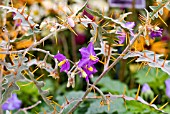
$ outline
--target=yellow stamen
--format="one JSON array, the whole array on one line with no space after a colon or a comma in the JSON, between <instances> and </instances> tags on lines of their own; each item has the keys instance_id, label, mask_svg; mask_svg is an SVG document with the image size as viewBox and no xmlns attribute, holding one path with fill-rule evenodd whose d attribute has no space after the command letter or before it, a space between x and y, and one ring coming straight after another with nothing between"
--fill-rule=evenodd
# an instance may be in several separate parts
<instances>
[{"instance_id":1,"label":"yellow stamen","mask_svg":"<svg viewBox=\"0 0 170 114\"><path fill-rule=\"evenodd\" d=\"M93 67L90 66L88 69L89 71L93 71Z\"/></svg>"},{"instance_id":2,"label":"yellow stamen","mask_svg":"<svg viewBox=\"0 0 170 114\"><path fill-rule=\"evenodd\" d=\"M64 60L62 61L58 64L59 67L66 63L66 60Z\"/></svg>"},{"instance_id":3,"label":"yellow stamen","mask_svg":"<svg viewBox=\"0 0 170 114\"><path fill-rule=\"evenodd\" d=\"M96 57L92 55L91 54L89 58L94 61L96 60Z\"/></svg>"}]
</instances>

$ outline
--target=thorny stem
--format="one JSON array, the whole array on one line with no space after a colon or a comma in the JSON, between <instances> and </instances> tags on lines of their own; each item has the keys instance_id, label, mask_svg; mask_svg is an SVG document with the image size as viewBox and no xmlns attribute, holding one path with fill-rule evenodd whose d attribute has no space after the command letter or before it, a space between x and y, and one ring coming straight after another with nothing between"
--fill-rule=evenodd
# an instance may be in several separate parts
<instances>
[{"instance_id":1,"label":"thorny stem","mask_svg":"<svg viewBox=\"0 0 170 114\"><path fill-rule=\"evenodd\" d=\"M119 57L107 68L109 69L104 70L102 73L93 84L94 85L96 85L103 77L110 69L114 66L122 59L124 54L126 54L131 47L140 35L144 32L145 28L142 28L140 32L134 37L130 43L125 49ZM89 92L90 88L88 88L85 93L83 97L82 96L82 100L77 102L73 107L74 108L71 108L68 112L68 114L71 114L80 104L88 94L90 91ZM154 16L157 11L153 13L151 13L153 14L149 16L152 18Z\"/></svg>"},{"instance_id":2,"label":"thorny stem","mask_svg":"<svg viewBox=\"0 0 170 114\"><path fill-rule=\"evenodd\" d=\"M27 110L31 109L35 107L41 103L43 102L39 101L35 103L35 104L25 108L20 109L14 114L19 114L19 112L23 111L25 114L29 114L27 112Z\"/></svg>"},{"instance_id":3,"label":"thorny stem","mask_svg":"<svg viewBox=\"0 0 170 114\"><path fill-rule=\"evenodd\" d=\"M26 49L23 55L24 58L26 54L26 53L33 48L39 45L43 42L51 37L54 33L51 33L39 41L35 43L32 44L34 45L32 45L28 48Z\"/></svg>"},{"instance_id":4,"label":"thorny stem","mask_svg":"<svg viewBox=\"0 0 170 114\"><path fill-rule=\"evenodd\" d=\"M105 102L106 102L106 98L102 91L97 87L93 85L89 84L92 88L96 89L100 94Z\"/></svg>"},{"instance_id":5,"label":"thorny stem","mask_svg":"<svg viewBox=\"0 0 170 114\"><path fill-rule=\"evenodd\" d=\"M141 35L144 30L144 27L132 40L130 43L120 55L109 67L102 72L102 73L93 84L95 86L103 77L110 69L114 66L122 59L124 54L126 54L131 47L139 36ZM71 108L68 112L68 114L71 114L80 104L85 98L89 93L91 90L92 89L88 88L85 93L83 97L82 96L82 100L77 102L73 107L74 108Z\"/></svg>"}]
</instances>

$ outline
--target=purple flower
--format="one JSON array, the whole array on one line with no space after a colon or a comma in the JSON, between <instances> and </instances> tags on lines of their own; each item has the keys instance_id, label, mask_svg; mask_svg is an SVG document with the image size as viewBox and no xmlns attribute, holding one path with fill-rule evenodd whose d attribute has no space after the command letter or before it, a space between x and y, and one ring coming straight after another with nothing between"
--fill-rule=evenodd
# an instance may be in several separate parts
<instances>
[{"instance_id":1,"label":"purple flower","mask_svg":"<svg viewBox=\"0 0 170 114\"><path fill-rule=\"evenodd\" d=\"M147 83L143 84L141 92L141 96L146 99L150 98L151 99L155 98L154 97L154 93L153 92Z\"/></svg>"},{"instance_id":2,"label":"purple flower","mask_svg":"<svg viewBox=\"0 0 170 114\"><path fill-rule=\"evenodd\" d=\"M151 30L149 35L151 35L149 36L153 39L156 37L162 37L162 35L163 29L159 28L160 27L155 27L154 30Z\"/></svg>"},{"instance_id":3,"label":"purple flower","mask_svg":"<svg viewBox=\"0 0 170 114\"><path fill-rule=\"evenodd\" d=\"M13 95L9 98L7 100L2 106L2 109L5 110L15 110L20 108L22 103L21 100L18 99L16 94L11 94Z\"/></svg>"},{"instance_id":4,"label":"purple flower","mask_svg":"<svg viewBox=\"0 0 170 114\"><path fill-rule=\"evenodd\" d=\"M60 71L61 72L65 71L66 73L70 68L70 63L63 54L57 53L59 54L57 54L53 57L55 58L61 63L58 63L58 66L61 68Z\"/></svg>"},{"instance_id":5,"label":"purple flower","mask_svg":"<svg viewBox=\"0 0 170 114\"><path fill-rule=\"evenodd\" d=\"M131 29L135 26L135 22L129 22L125 23L125 25L126 27Z\"/></svg>"},{"instance_id":6,"label":"purple flower","mask_svg":"<svg viewBox=\"0 0 170 114\"><path fill-rule=\"evenodd\" d=\"M145 83L142 87L142 88L141 92L144 93L150 91L151 91L151 89L147 83Z\"/></svg>"},{"instance_id":7,"label":"purple flower","mask_svg":"<svg viewBox=\"0 0 170 114\"><path fill-rule=\"evenodd\" d=\"M90 66L97 63L99 59L98 58L95 53L93 44L91 41L88 46L86 47L88 48L84 47L80 49L79 50L81 54L82 57L83 58L79 61L78 66L81 67L88 64Z\"/></svg>"},{"instance_id":8,"label":"purple flower","mask_svg":"<svg viewBox=\"0 0 170 114\"><path fill-rule=\"evenodd\" d=\"M132 30L134 29L132 29L135 25L135 23L133 22L127 22L127 24L126 22L124 26L128 28L129 28L130 32L130 35L133 36L134 36L134 34ZM126 33L124 32L118 32L116 33L120 36L118 36L119 40L119 44L121 44L125 41L126 35Z\"/></svg>"},{"instance_id":9,"label":"purple flower","mask_svg":"<svg viewBox=\"0 0 170 114\"><path fill-rule=\"evenodd\" d=\"M166 87L166 94L170 99L170 78L165 81Z\"/></svg>"},{"instance_id":10,"label":"purple flower","mask_svg":"<svg viewBox=\"0 0 170 114\"><path fill-rule=\"evenodd\" d=\"M87 80L85 81L89 81L89 77L91 77L95 72L96 74L97 70L94 66L94 65L89 66L91 65L89 65L85 65L87 66L83 66L82 69L81 74L79 74Z\"/></svg>"}]
</instances>

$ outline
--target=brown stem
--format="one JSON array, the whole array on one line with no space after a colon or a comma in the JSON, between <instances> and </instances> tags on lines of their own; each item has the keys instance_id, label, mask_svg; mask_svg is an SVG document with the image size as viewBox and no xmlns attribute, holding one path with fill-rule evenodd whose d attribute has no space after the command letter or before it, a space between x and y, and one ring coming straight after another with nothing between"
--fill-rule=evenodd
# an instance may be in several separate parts
<instances>
[{"instance_id":1,"label":"brown stem","mask_svg":"<svg viewBox=\"0 0 170 114\"><path fill-rule=\"evenodd\" d=\"M130 43L120 55L107 69L102 72L102 73L93 84L95 86L103 77L110 69L114 66L122 59L124 54L126 54L131 47L139 36L141 35L144 30L144 27L132 40ZM88 88L85 93L83 97L82 96L82 100L77 102L73 107L74 108L71 108L68 112L68 114L71 114L80 104L88 94L90 91L89 92L90 88Z\"/></svg>"}]
</instances>

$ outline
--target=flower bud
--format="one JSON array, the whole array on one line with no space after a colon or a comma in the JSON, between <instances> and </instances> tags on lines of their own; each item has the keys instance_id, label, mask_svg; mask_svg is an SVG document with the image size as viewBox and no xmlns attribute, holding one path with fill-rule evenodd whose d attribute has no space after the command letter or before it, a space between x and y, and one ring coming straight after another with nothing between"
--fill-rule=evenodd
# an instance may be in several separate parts
<instances>
[{"instance_id":1,"label":"flower bud","mask_svg":"<svg viewBox=\"0 0 170 114\"><path fill-rule=\"evenodd\" d=\"M145 83L142 88L141 92L141 96L145 98L146 99L150 98L151 99L155 98L154 97L154 93L153 92L147 83Z\"/></svg>"},{"instance_id":2,"label":"flower bud","mask_svg":"<svg viewBox=\"0 0 170 114\"><path fill-rule=\"evenodd\" d=\"M68 23L71 27L75 27L75 23L73 19L70 17L67 18Z\"/></svg>"}]
</instances>

